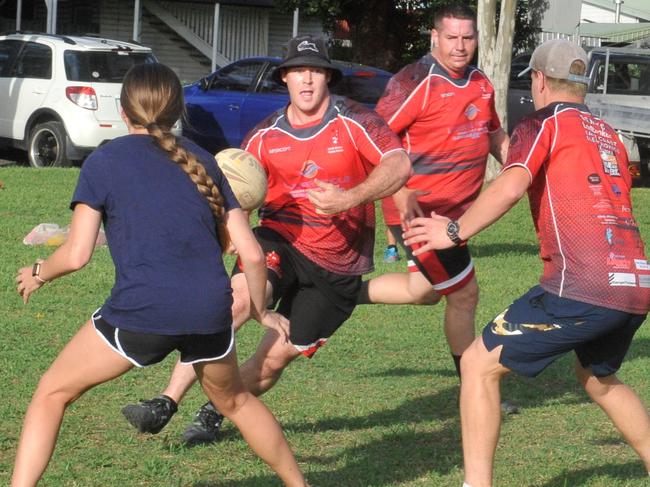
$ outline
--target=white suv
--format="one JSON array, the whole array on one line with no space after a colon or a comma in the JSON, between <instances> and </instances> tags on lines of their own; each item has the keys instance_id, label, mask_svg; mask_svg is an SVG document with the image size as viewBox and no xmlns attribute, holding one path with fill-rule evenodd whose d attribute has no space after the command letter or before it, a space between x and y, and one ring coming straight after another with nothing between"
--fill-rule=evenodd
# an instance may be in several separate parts
<instances>
[{"instance_id":1,"label":"white suv","mask_svg":"<svg viewBox=\"0 0 650 487\"><path fill-rule=\"evenodd\" d=\"M109 140L128 132L119 114L121 83L126 72L133 64L157 62L150 48L126 42L87 36L80 37L43 34L15 33L0 36L0 141L27 151L30 164L35 167L69 165L71 161L81 160L96 147Z\"/></svg>"}]
</instances>

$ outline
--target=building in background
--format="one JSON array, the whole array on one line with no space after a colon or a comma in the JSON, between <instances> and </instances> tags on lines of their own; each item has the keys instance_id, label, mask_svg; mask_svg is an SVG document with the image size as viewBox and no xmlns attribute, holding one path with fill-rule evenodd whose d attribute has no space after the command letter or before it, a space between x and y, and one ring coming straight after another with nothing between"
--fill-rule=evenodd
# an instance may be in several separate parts
<instances>
[{"instance_id":1,"label":"building in background","mask_svg":"<svg viewBox=\"0 0 650 487\"><path fill-rule=\"evenodd\" d=\"M548 8L543 17L541 28L542 32L540 41L561 37L577 41L586 46L618 46L633 45L637 47L650 47L650 0L549 0Z\"/></svg>"},{"instance_id":2,"label":"building in background","mask_svg":"<svg viewBox=\"0 0 650 487\"><path fill-rule=\"evenodd\" d=\"M134 40L152 48L157 58L174 69L183 81L191 81L207 75L213 68L248 56L282 56L284 46L293 33L325 36L320 20L306 17L297 12L293 14L280 11L274 7L272 0L191 0L98 0L91 2L84 0L7 0L0 5L0 31L11 31L19 29L23 31L50 32L63 35L90 34L126 41ZM217 33L217 44L212 46L215 29Z\"/></svg>"}]
</instances>

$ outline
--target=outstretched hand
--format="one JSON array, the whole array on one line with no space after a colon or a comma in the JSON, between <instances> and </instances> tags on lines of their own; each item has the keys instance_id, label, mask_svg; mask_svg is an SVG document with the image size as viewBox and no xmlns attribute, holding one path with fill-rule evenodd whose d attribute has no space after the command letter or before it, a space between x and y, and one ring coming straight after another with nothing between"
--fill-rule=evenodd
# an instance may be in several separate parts
<instances>
[{"instance_id":1,"label":"outstretched hand","mask_svg":"<svg viewBox=\"0 0 650 487\"><path fill-rule=\"evenodd\" d=\"M289 343L289 320L279 313L266 309L260 317L259 322L264 326L277 332L280 336L284 343Z\"/></svg>"},{"instance_id":2,"label":"outstretched hand","mask_svg":"<svg viewBox=\"0 0 650 487\"><path fill-rule=\"evenodd\" d=\"M347 192L334 184L314 179L314 183L319 187L316 189L312 189L307 192L307 196L315 208L317 213L327 215L331 215L343 212L356 205L350 203L350 199Z\"/></svg>"},{"instance_id":3,"label":"outstretched hand","mask_svg":"<svg viewBox=\"0 0 650 487\"><path fill-rule=\"evenodd\" d=\"M35 279L32 275L32 267L24 267L19 270L17 276L15 280L17 283L17 290L23 300L24 304L28 303L30 295L36 290L43 286L43 284Z\"/></svg>"},{"instance_id":4,"label":"outstretched hand","mask_svg":"<svg viewBox=\"0 0 650 487\"><path fill-rule=\"evenodd\" d=\"M431 212L431 218L422 217L416 218L409 222L409 229L402 234L406 245L420 244L422 245L413 251L413 255L418 255L432 250L449 248L455 245L447 235L447 225L450 219L436 214L435 212Z\"/></svg>"}]
</instances>

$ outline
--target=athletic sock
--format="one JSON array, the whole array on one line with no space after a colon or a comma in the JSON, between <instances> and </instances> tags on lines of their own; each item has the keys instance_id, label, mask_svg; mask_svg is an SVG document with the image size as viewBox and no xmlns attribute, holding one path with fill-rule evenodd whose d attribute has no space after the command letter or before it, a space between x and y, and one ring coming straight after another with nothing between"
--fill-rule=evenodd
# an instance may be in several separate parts
<instances>
[{"instance_id":1,"label":"athletic sock","mask_svg":"<svg viewBox=\"0 0 650 487\"><path fill-rule=\"evenodd\" d=\"M460 379L461 376L461 371L460 364L462 355L458 355L452 354L452 356L456 370L457 374Z\"/></svg>"},{"instance_id":2,"label":"athletic sock","mask_svg":"<svg viewBox=\"0 0 650 487\"><path fill-rule=\"evenodd\" d=\"M462 487L472 487L471 485L465 482L464 482Z\"/></svg>"},{"instance_id":3,"label":"athletic sock","mask_svg":"<svg viewBox=\"0 0 650 487\"><path fill-rule=\"evenodd\" d=\"M361 304L372 304L369 297L369 281L363 281L361 285L361 288L357 296L357 299L356 304L360 305Z\"/></svg>"}]
</instances>

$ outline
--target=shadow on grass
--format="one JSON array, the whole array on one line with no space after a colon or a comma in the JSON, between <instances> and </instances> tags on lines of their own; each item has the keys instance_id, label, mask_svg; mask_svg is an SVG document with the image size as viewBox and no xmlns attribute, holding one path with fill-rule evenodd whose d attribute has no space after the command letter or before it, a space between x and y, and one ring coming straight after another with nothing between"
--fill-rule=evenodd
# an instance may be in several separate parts
<instances>
[{"instance_id":1,"label":"shadow on grass","mask_svg":"<svg viewBox=\"0 0 650 487\"><path fill-rule=\"evenodd\" d=\"M556 487L590 485L592 484L595 476L601 477L605 476L614 479L618 482L627 481L638 481L640 485L647 477L640 461L636 462L628 462L624 464L608 464L590 468L588 467L573 471L566 471L547 482L543 484L538 484L534 487Z\"/></svg>"},{"instance_id":2,"label":"shadow on grass","mask_svg":"<svg viewBox=\"0 0 650 487\"><path fill-rule=\"evenodd\" d=\"M539 255L539 246L535 243L509 243L477 244L473 243L470 246L473 257L487 257L499 255L510 254Z\"/></svg>"},{"instance_id":3,"label":"shadow on grass","mask_svg":"<svg viewBox=\"0 0 650 487\"><path fill-rule=\"evenodd\" d=\"M310 471L307 476L311 484L320 487L357 487L392 485L410 481L428 475L447 475L461 465L462 459L458 428L446 427L433 433L404 432L384 435L381 439L349 448L335 455L314 457L301 456L298 461L312 465L329 465L344 462L344 466L335 470ZM238 481L231 481L224 483L217 481L203 481L193 484L193 487L215 487L219 486L248 487L279 485L277 478L270 476L261 476Z\"/></svg>"}]
</instances>

